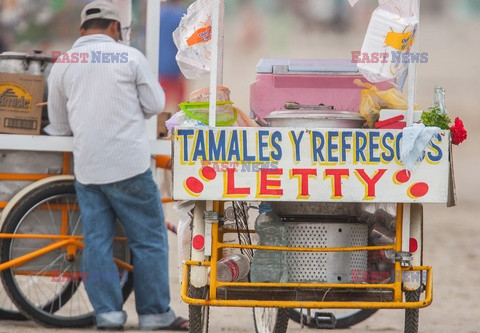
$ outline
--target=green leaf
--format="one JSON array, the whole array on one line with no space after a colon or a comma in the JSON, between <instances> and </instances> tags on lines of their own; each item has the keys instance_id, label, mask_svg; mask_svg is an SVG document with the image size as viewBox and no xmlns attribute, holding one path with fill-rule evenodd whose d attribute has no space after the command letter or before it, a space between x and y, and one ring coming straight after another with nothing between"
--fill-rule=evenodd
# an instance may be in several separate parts
<instances>
[{"instance_id":1,"label":"green leaf","mask_svg":"<svg viewBox=\"0 0 480 333\"><path fill-rule=\"evenodd\" d=\"M425 125L426 126L435 126L440 128L444 130L446 130L450 129L450 126L451 120L446 114L441 111L439 107L432 107L434 108L429 108L429 111L425 112L422 113L421 120Z\"/></svg>"}]
</instances>

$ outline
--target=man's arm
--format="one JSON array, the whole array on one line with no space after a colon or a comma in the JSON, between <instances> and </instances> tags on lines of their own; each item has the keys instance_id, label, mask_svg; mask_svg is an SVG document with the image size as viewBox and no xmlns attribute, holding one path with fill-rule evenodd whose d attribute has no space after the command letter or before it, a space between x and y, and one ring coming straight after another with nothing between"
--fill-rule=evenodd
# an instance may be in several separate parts
<instances>
[{"instance_id":1,"label":"man's arm","mask_svg":"<svg viewBox=\"0 0 480 333\"><path fill-rule=\"evenodd\" d=\"M66 136L72 134L68 119L67 101L62 84L62 78L58 76L54 68L53 67L48 80L48 115L50 124L43 130L49 135L62 136Z\"/></svg>"},{"instance_id":2,"label":"man's arm","mask_svg":"<svg viewBox=\"0 0 480 333\"><path fill-rule=\"evenodd\" d=\"M148 119L162 112L165 106L165 94L158 81L158 78L154 75L146 58L140 52L139 61L137 68L137 76L136 80L137 90L141 107L146 119Z\"/></svg>"}]
</instances>

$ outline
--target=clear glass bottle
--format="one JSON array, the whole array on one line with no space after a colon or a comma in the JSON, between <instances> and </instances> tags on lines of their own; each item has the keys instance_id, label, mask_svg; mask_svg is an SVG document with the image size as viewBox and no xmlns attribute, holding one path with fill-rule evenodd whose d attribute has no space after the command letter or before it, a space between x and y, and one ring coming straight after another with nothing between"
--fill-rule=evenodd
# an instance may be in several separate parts
<instances>
[{"instance_id":1,"label":"clear glass bottle","mask_svg":"<svg viewBox=\"0 0 480 333\"><path fill-rule=\"evenodd\" d=\"M252 282L288 282L288 270L285 251L256 250L252 262L250 276ZM255 229L260 239L259 245L268 246L287 246L287 230L283 221L273 212L270 204L263 202L260 206L260 213L255 222Z\"/></svg>"},{"instance_id":2,"label":"clear glass bottle","mask_svg":"<svg viewBox=\"0 0 480 333\"><path fill-rule=\"evenodd\" d=\"M445 96L446 90L443 88L438 86L434 88L434 96L433 101L431 106L432 108L437 107L440 109L441 113L446 114L448 113L445 102Z\"/></svg>"}]
</instances>

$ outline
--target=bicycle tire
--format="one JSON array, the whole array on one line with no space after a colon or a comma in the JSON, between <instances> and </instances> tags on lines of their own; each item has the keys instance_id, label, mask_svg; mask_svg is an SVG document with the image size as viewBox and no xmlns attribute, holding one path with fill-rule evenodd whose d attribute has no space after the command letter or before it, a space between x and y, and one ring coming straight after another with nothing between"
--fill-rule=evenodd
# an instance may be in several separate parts
<instances>
[{"instance_id":1,"label":"bicycle tire","mask_svg":"<svg viewBox=\"0 0 480 333\"><path fill-rule=\"evenodd\" d=\"M404 333L418 333L419 317L419 311L418 307L413 309L406 309L405 314ZM405 298L406 302L418 302L420 298L420 293L421 293L420 289L413 291L405 291Z\"/></svg>"},{"instance_id":2,"label":"bicycle tire","mask_svg":"<svg viewBox=\"0 0 480 333\"><path fill-rule=\"evenodd\" d=\"M335 316L336 320L335 327L334 325L333 329L342 329L349 328L367 319L377 312L379 309L359 309L357 310L352 310L352 312L344 315L339 316ZM306 327L311 328L321 329L324 327L318 327L317 322L313 321L308 322L308 318L306 314L302 314L303 318L301 323L300 311L296 309L289 309L288 314L289 318L297 323L302 324Z\"/></svg>"},{"instance_id":3,"label":"bicycle tire","mask_svg":"<svg viewBox=\"0 0 480 333\"><path fill-rule=\"evenodd\" d=\"M284 308L253 308L253 316L255 328L255 333L285 333L287 332L289 316L288 315L288 309Z\"/></svg>"},{"instance_id":4,"label":"bicycle tire","mask_svg":"<svg viewBox=\"0 0 480 333\"><path fill-rule=\"evenodd\" d=\"M189 305L189 333L208 333L209 317L209 307L205 306ZM208 296L209 290L208 286L197 288L189 285L188 291L189 297L200 299L206 299Z\"/></svg>"},{"instance_id":5,"label":"bicycle tire","mask_svg":"<svg viewBox=\"0 0 480 333\"><path fill-rule=\"evenodd\" d=\"M24 321L28 319L17 309L18 310L10 310L3 308L1 308L0 311L0 320L5 320L20 321ZM8 299L8 295L4 295L7 297Z\"/></svg>"},{"instance_id":6,"label":"bicycle tire","mask_svg":"<svg viewBox=\"0 0 480 333\"><path fill-rule=\"evenodd\" d=\"M1 278L6 292L23 315L45 326L60 327L84 327L94 325L93 309L90 304L82 283L81 277L73 281L55 281L58 283L67 282L58 288L59 284L54 285L46 283L51 276L50 282L54 281L53 275L46 274L59 267L61 273L80 272L81 250L73 261L66 260L65 249L57 249L19 266L1 271ZM68 235L79 235L80 217L73 181L69 180L62 180L43 185L26 194L22 201L11 211L2 227L2 232L16 234L27 233L58 235L60 231L59 214L63 214L58 207L66 207L69 224ZM2 262L7 262L21 255L49 244L50 240L41 240L7 238L2 240L0 254ZM122 290L125 301L133 288L133 280L131 272L123 271ZM121 258L130 261L131 256L127 246L114 244L116 253L120 251ZM34 268L43 265L42 261L48 261L53 256L52 260L38 272ZM30 288L34 283L36 288ZM65 310L68 303L69 310ZM32 269L30 275L28 268ZM82 305L84 309L78 310Z\"/></svg>"}]
</instances>

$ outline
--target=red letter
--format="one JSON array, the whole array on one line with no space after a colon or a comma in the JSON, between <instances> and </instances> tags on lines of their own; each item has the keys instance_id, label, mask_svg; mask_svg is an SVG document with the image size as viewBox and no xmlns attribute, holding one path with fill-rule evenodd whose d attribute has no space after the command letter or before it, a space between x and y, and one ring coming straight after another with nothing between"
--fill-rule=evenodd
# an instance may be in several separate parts
<instances>
[{"instance_id":1,"label":"red letter","mask_svg":"<svg viewBox=\"0 0 480 333\"><path fill-rule=\"evenodd\" d=\"M376 194L375 188L376 184L379 180L384 174L387 170L388 169L380 169L374 173L372 178L369 177L366 173L364 169L356 169L355 173L357 177L365 186L365 196L364 200L373 199L375 198Z\"/></svg>"},{"instance_id":2,"label":"red letter","mask_svg":"<svg viewBox=\"0 0 480 333\"><path fill-rule=\"evenodd\" d=\"M387 58L388 60L389 54L387 53L381 53L380 55L381 59L381 63L386 63L388 62Z\"/></svg>"},{"instance_id":3,"label":"red letter","mask_svg":"<svg viewBox=\"0 0 480 333\"><path fill-rule=\"evenodd\" d=\"M225 190L224 197L244 197L250 194L250 188L236 188L235 185L235 175L236 169L234 168L225 168L226 171L224 179L226 180L226 184L224 186Z\"/></svg>"},{"instance_id":4,"label":"red letter","mask_svg":"<svg viewBox=\"0 0 480 333\"><path fill-rule=\"evenodd\" d=\"M269 179L269 176L272 175L277 178L283 174L283 169L280 168L275 170L269 169L260 169L260 183L258 187L258 196L262 197L263 196L270 196L279 197L283 195L283 189L279 188L281 185L281 181L278 179Z\"/></svg>"},{"instance_id":5,"label":"red letter","mask_svg":"<svg viewBox=\"0 0 480 333\"><path fill-rule=\"evenodd\" d=\"M57 60L61 57L62 53L61 51L53 51L51 52L52 54L52 61L53 63L57 62ZM60 60L59 62L61 62Z\"/></svg>"},{"instance_id":6,"label":"red letter","mask_svg":"<svg viewBox=\"0 0 480 333\"><path fill-rule=\"evenodd\" d=\"M291 172L291 178L296 177L294 176L299 176L299 193L297 198L307 199L310 197L309 190L309 186L308 181L310 176L317 176L317 170L315 169L292 169Z\"/></svg>"},{"instance_id":7,"label":"red letter","mask_svg":"<svg viewBox=\"0 0 480 333\"><path fill-rule=\"evenodd\" d=\"M368 53L362 53L362 61L360 62L365 63L371 63L370 58Z\"/></svg>"},{"instance_id":8,"label":"red letter","mask_svg":"<svg viewBox=\"0 0 480 333\"><path fill-rule=\"evenodd\" d=\"M80 53L81 63L87 63L88 61L87 59L89 58L89 54L87 53Z\"/></svg>"},{"instance_id":9,"label":"red letter","mask_svg":"<svg viewBox=\"0 0 480 333\"><path fill-rule=\"evenodd\" d=\"M342 190L342 181L341 183L342 178L348 178L349 176L349 170L347 169L326 169L324 179L328 177L332 177L332 199L340 199L343 197Z\"/></svg>"},{"instance_id":10,"label":"red letter","mask_svg":"<svg viewBox=\"0 0 480 333\"><path fill-rule=\"evenodd\" d=\"M79 61L79 56L78 52L73 52L71 55L71 63L78 63Z\"/></svg>"},{"instance_id":11,"label":"red letter","mask_svg":"<svg viewBox=\"0 0 480 333\"><path fill-rule=\"evenodd\" d=\"M359 62L359 57L361 53L360 51L353 51L351 52L352 54L352 61L350 62L355 63L359 63L360 61Z\"/></svg>"},{"instance_id":12,"label":"red letter","mask_svg":"<svg viewBox=\"0 0 480 333\"><path fill-rule=\"evenodd\" d=\"M52 276L51 282L60 282L60 280L59 276L61 275L61 271L60 270L56 270L51 272Z\"/></svg>"},{"instance_id":13,"label":"red letter","mask_svg":"<svg viewBox=\"0 0 480 333\"><path fill-rule=\"evenodd\" d=\"M64 63L72 63L70 57L71 56L67 53L64 53L62 56L63 59L62 59Z\"/></svg>"}]
</instances>

